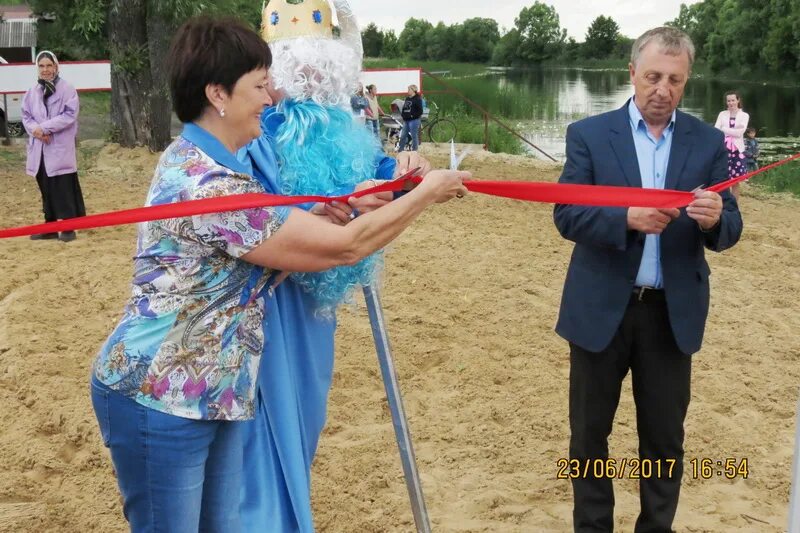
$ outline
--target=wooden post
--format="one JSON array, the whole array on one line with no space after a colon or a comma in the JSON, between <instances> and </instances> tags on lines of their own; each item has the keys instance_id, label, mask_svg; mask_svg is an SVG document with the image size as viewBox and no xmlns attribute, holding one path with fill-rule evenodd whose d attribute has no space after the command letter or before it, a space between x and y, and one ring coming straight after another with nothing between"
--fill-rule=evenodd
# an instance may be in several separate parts
<instances>
[{"instance_id":1,"label":"wooden post","mask_svg":"<svg viewBox=\"0 0 800 533\"><path fill-rule=\"evenodd\" d=\"M488 151L489 137L489 120L488 113L484 113L484 144L483 148Z\"/></svg>"}]
</instances>

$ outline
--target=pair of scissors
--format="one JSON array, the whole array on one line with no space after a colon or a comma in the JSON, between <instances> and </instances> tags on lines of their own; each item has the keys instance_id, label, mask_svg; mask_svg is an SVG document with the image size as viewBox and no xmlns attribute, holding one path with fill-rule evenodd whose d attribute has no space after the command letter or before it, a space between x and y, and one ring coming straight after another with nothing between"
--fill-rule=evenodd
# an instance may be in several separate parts
<instances>
[{"instance_id":1,"label":"pair of scissors","mask_svg":"<svg viewBox=\"0 0 800 533\"><path fill-rule=\"evenodd\" d=\"M415 176L421 169L421 167L415 167L398 177L390 181L390 183L399 182L404 182ZM351 220L356 218L360 214L357 209L354 209L349 216Z\"/></svg>"}]
</instances>

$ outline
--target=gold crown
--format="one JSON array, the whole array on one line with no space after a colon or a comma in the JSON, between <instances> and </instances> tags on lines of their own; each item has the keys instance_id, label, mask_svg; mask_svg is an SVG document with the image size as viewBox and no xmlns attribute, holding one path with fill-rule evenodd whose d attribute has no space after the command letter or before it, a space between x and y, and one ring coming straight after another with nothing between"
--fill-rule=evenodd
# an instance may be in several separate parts
<instances>
[{"instance_id":1,"label":"gold crown","mask_svg":"<svg viewBox=\"0 0 800 533\"><path fill-rule=\"evenodd\" d=\"M271 0L264 8L262 16L262 37L268 42L299 37L309 37L332 38L333 21L331 8L327 0Z\"/></svg>"}]
</instances>

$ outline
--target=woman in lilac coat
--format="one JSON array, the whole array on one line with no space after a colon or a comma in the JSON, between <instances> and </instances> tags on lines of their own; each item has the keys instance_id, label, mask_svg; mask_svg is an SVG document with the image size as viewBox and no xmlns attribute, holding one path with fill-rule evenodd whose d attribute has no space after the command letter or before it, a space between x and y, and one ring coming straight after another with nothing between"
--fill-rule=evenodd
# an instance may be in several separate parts
<instances>
[{"instance_id":1,"label":"woman in lilac coat","mask_svg":"<svg viewBox=\"0 0 800 533\"><path fill-rule=\"evenodd\" d=\"M45 222L84 216L85 208L77 174L76 147L77 121L79 110L79 97L74 87L58 76L58 60L52 52L42 51L36 57L39 82L25 93L22 106L23 123L28 136L26 173L36 179L41 192ZM75 239L75 231L38 234L30 236L32 240L57 239L67 243Z\"/></svg>"}]
</instances>

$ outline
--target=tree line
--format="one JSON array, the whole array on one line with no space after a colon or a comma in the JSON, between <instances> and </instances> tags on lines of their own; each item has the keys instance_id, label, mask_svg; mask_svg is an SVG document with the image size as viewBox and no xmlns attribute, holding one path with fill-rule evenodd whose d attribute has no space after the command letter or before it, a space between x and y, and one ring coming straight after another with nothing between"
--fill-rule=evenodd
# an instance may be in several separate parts
<instances>
[{"instance_id":1,"label":"tree line","mask_svg":"<svg viewBox=\"0 0 800 533\"><path fill-rule=\"evenodd\" d=\"M678 17L668 23L687 32L692 38L697 49L697 58L706 62L713 72L732 70L741 73L765 71L788 73L800 71L800 0L705 0L689 6L682 3Z\"/></svg>"},{"instance_id":2,"label":"tree line","mask_svg":"<svg viewBox=\"0 0 800 533\"><path fill-rule=\"evenodd\" d=\"M518 66L550 61L570 62L585 59L624 59L628 57L633 36L623 36L613 17L602 15L593 20L580 43L561 26L556 8L537 0L521 10L510 29L501 29L492 18L472 18L454 25L434 24L420 18L409 18L399 36L392 30L381 30L374 24L367 25L361 32L367 57L400 58L468 62L512 66ZM713 73L733 68L739 72L758 71L800 71L800 0L704 0L689 6L682 3L678 17L664 23L680 28L691 35L697 47L697 58L707 64ZM187 16L203 12L234 14L246 20L256 29L261 24L260 2L249 0L218 0L211 2L200 0L133 0L126 2L114 0L27 0L34 12L54 22L39 24L39 41L65 58L74 60L110 58L116 51L108 22L114 13L130 3L136 10L139 5L173 25Z\"/></svg>"},{"instance_id":3,"label":"tree line","mask_svg":"<svg viewBox=\"0 0 800 533\"><path fill-rule=\"evenodd\" d=\"M111 59L112 65L111 121L114 138L125 146L144 145L159 151L169 142L169 95L163 61L172 34L184 19L200 13L236 15L257 29L261 22L261 3L252 0L48 0L28 0L29 7L40 16L38 46L54 51L61 60ZM473 18L454 25L433 24L418 18L409 19L399 36L370 24L362 32L366 56L394 58L402 57L418 60L447 60L513 66L521 66L550 61L570 62L582 59L627 59L633 39L620 34L619 25L609 16L599 16L590 25L581 43L568 36L554 7L538 0L521 10L511 29L501 31L496 21L489 18ZM766 70L792 74L800 71L800 0L704 0L690 6L682 5L677 18L666 23L682 29L691 35L696 45L698 59L705 62L713 72L731 70L740 73Z\"/></svg>"},{"instance_id":4,"label":"tree line","mask_svg":"<svg viewBox=\"0 0 800 533\"><path fill-rule=\"evenodd\" d=\"M522 9L513 28L501 34L497 21L489 18L470 18L459 24L446 25L440 21L436 26L425 20L414 18L408 20L399 36L392 30L381 31L373 22L366 26L361 33L366 57L405 58L423 61L452 61L493 64L507 66L516 66L553 60L566 60L624 58L629 54L632 40L620 34L618 25L611 17L599 16L590 25L584 41L579 43L562 28L555 8L537 0L533 5Z\"/></svg>"},{"instance_id":5,"label":"tree line","mask_svg":"<svg viewBox=\"0 0 800 533\"><path fill-rule=\"evenodd\" d=\"M362 31L365 53L368 57L405 58L422 61L429 60L459 61L507 66L521 66L551 61L572 62L584 59L628 59L633 39L620 33L619 24L611 17L602 15L593 20L581 43L567 34L554 7L537 0L530 6L522 9L510 29L501 32L496 21L488 18L474 18L449 26L440 22L436 25L418 18L409 19L398 37L393 30L383 31L371 23ZM800 0L704 0L689 6L682 4L677 18L663 23L685 30L692 38L697 48L697 59L707 64L712 72L734 70L739 73L770 71L783 73L800 71Z\"/></svg>"}]
</instances>

